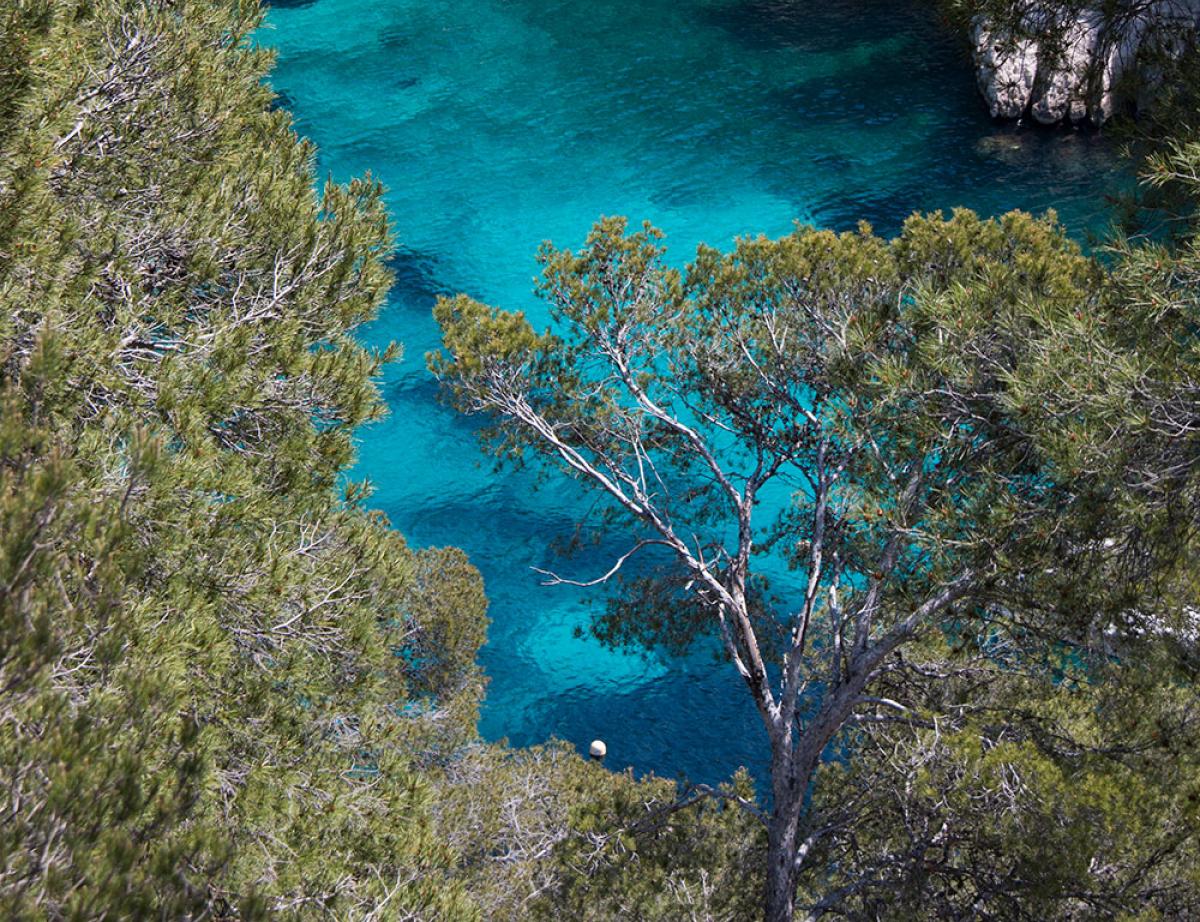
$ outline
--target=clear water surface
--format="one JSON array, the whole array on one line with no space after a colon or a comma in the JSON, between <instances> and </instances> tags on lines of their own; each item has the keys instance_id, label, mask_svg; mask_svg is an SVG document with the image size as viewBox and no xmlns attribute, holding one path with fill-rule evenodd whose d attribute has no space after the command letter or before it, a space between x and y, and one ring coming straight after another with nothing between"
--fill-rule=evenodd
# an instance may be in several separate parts
<instances>
[{"instance_id":1,"label":"clear water surface","mask_svg":"<svg viewBox=\"0 0 1200 922\"><path fill-rule=\"evenodd\" d=\"M705 654L670 662L607 650L574 630L589 620L588 596L577 590L542 588L532 567L565 566L550 547L589 507L580 494L482 464L470 425L441 404L422 356L438 344L430 311L436 294L463 291L497 305L545 316L531 296L537 244L577 245L602 213L650 220L667 231L673 256L682 263L700 241L727 247L737 234L785 234L796 220L842 229L864 219L890 234L911 211L966 205L985 213L1053 207L1079 236L1105 222L1105 193L1122 177L1111 148L1095 133L1024 130L993 124L983 111L959 43L940 27L921 0L591 0L276 0L260 40L279 51L272 84L320 150L320 170L341 181L369 170L386 183L398 241L395 290L378 320L362 334L368 342L402 341L406 358L388 370L384 385L392 416L362 432L358 475L376 484L374 502L414 544L462 546L485 575L493 622L482 659L491 681L480 727L485 736L527 745L557 736L584 747L595 736L608 741L611 765L716 782L741 765L762 766L764 734L733 671ZM578 576L602 573L608 559L598 552L568 562Z\"/></svg>"}]
</instances>

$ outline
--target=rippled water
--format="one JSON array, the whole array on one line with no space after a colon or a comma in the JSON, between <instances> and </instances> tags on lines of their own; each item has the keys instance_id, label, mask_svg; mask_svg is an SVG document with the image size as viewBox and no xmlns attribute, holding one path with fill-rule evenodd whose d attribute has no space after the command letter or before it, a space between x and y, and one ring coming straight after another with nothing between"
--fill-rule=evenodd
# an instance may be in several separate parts
<instances>
[{"instance_id":1,"label":"rippled water","mask_svg":"<svg viewBox=\"0 0 1200 922\"><path fill-rule=\"evenodd\" d=\"M890 234L910 211L966 205L985 213L1054 207L1078 235L1105 221L1104 193L1120 179L1111 149L1094 133L1024 131L992 124L982 109L960 48L917 0L647 0L567 2L556 0L276 0L260 40L279 49L273 84L320 149L320 168L341 181L369 170L386 183L400 248L393 262L398 281L385 311L364 335L370 342L401 340L407 355L385 377L391 418L363 431L359 469L378 486L374 501L414 544L463 546L486 577L493 621L483 661L491 680L481 726L484 735L526 745L557 736L584 746L595 736L608 740L611 764L713 782L742 764L762 765L763 731L732 671L701 656L667 663L608 651L574 631L589 618L584 596L576 590L540 588L531 567L563 564L549 549L588 506L568 489L536 488L531 477L482 467L471 428L439 403L422 355L438 343L430 309L437 293L463 291L502 306L530 308L535 249L543 238L574 246L600 214L623 214L664 227L675 258L685 260L700 240L724 247L739 233L785 234L795 219L843 229L864 218ZM581 576L602 571L599 551L569 564Z\"/></svg>"}]
</instances>

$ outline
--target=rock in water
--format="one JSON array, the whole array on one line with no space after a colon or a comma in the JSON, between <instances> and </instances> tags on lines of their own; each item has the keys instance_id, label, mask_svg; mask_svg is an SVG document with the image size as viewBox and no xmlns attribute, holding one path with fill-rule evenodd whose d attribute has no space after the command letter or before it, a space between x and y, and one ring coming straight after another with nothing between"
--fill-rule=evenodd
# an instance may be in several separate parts
<instances>
[{"instance_id":1,"label":"rock in water","mask_svg":"<svg viewBox=\"0 0 1200 922\"><path fill-rule=\"evenodd\" d=\"M1090 120L1099 126L1126 103L1142 107L1150 102L1162 79L1161 69L1152 62L1159 56L1178 57L1196 37L1200 22L1200 0L1148 0L1118 14L1091 8L1078 13L1048 11L1043 4L1031 4L1016 29L977 16L972 35L978 84L993 117L1013 119L1028 115L1042 124ZM1121 88L1131 82L1137 89L1131 99L1120 98Z\"/></svg>"},{"instance_id":2,"label":"rock in water","mask_svg":"<svg viewBox=\"0 0 1200 922\"><path fill-rule=\"evenodd\" d=\"M1062 37L1061 48L1056 48L1052 54L1057 60L1051 65L1047 54L1039 63L1029 112L1037 122L1048 125L1067 120L1078 123L1089 117L1089 87L1093 64L1103 31L1103 17L1095 11L1088 11L1073 20L1056 23Z\"/></svg>"},{"instance_id":3,"label":"rock in water","mask_svg":"<svg viewBox=\"0 0 1200 922\"><path fill-rule=\"evenodd\" d=\"M998 118L1020 118L1029 107L1037 69L1038 43L1030 39L1018 38L1010 32L997 33L987 21L981 18L976 20L974 31L975 53L978 83L992 116Z\"/></svg>"}]
</instances>

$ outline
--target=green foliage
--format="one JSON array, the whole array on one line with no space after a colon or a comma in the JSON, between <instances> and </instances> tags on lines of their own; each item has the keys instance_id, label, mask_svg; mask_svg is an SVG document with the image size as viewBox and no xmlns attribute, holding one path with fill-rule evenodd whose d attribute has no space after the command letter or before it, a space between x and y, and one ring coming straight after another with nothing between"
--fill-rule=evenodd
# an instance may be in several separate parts
<instances>
[{"instance_id":1,"label":"green foliage","mask_svg":"<svg viewBox=\"0 0 1200 922\"><path fill-rule=\"evenodd\" d=\"M564 745L518 750L481 746L472 748L446 770L448 785L438 809L440 823L461 856L461 873L487 919L494 920L670 920L693 918L723 922L756 917L765 830L740 804L753 801L753 786L743 774L719 790L689 788L681 792L675 783L652 777L639 780L581 760Z\"/></svg>"},{"instance_id":2,"label":"green foliage","mask_svg":"<svg viewBox=\"0 0 1200 922\"><path fill-rule=\"evenodd\" d=\"M833 905L853 918L905 919L920 915L950 919L967 912L1012 919L1081 919L1137 917L1189 918L1200 907L1196 822L1200 794L1197 756L1200 728L1194 697L1195 676L1156 640L1125 646L1121 661L1093 662L1082 680L1065 679L1061 671L1006 667L987 655L954 653L934 641L914 655L906 667L936 675L936 683L893 680L887 694L896 694L909 710L880 709L853 738L854 759L826 766L816 796L841 816L845 827L826 839L824 852L803 886L813 904Z\"/></svg>"},{"instance_id":3,"label":"green foliage","mask_svg":"<svg viewBox=\"0 0 1200 922\"><path fill-rule=\"evenodd\" d=\"M1196 657L1197 389L1197 262L1192 221L1198 191L1193 144L1180 139L1155 161L1171 184L1181 221L1163 241L1120 240L1105 255L1105 272L1093 266L1089 296L1063 292L1068 310L1023 330L1030 361L1009 382L1007 399L1076 500L1033 539L1058 548L1060 567L1021 572L1019 556L1008 557L1002 602L978 635L958 625L907 654L877 690L881 703L845 740L854 757L825 768L815 796L841 823L802 886L809 904L863 918L957 917L967 912L1014 919L1191 918L1200 908L1196 823L1200 784ZM922 309L960 314L960 294L927 292ZM1057 640L1039 658L1027 655L1031 631Z\"/></svg>"},{"instance_id":4,"label":"green foliage","mask_svg":"<svg viewBox=\"0 0 1200 922\"><path fill-rule=\"evenodd\" d=\"M183 694L162 670L125 655L143 615L127 580L145 564L146 552L136 545L123 511L123 496L155 476L160 460L156 444L139 438L126 451L128 472L106 484L60 443L40 411L41 398L61 380L63 356L46 339L40 339L19 382L7 380L0 391L0 627L5 640L0 652L0 764L9 798L0 839L0 908L8 918L47 916L91 919L119 907L130 916L166 915L184 917L207 910L208 895L199 883L181 886L171 879L181 867L211 873L223 862L225 841L216 831L185 826L200 797L208 765L198 741L200 727ZM246 900L240 909L252 917L254 901Z\"/></svg>"},{"instance_id":5,"label":"green foliage","mask_svg":"<svg viewBox=\"0 0 1200 922\"><path fill-rule=\"evenodd\" d=\"M373 314L389 282L382 260L390 242L378 184L363 180L313 193L312 146L298 140L261 81L268 58L245 42L260 16L257 4L184 2L153 5L113 1L22 3L6 8L0 100L0 610L5 645L0 655L0 771L10 799L0 845L0 906L6 918L337 916L475 918L477 914L451 875L455 856L433 828L431 763L472 734L481 683L473 657L483 638L485 605L479 577L457 551L414 552L361 502L367 491L335 492L353 453L353 430L384 411L372 378L395 352L368 353L351 338L354 328Z\"/></svg>"}]
</instances>

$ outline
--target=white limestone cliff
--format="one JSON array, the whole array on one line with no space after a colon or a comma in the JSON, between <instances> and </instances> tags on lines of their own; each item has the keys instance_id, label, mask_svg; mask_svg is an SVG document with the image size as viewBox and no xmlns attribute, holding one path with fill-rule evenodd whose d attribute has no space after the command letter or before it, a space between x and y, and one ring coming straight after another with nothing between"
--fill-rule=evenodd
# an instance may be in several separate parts
<instances>
[{"instance_id":1,"label":"white limestone cliff","mask_svg":"<svg viewBox=\"0 0 1200 922\"><path fill-rule=\"evenodd\" d=\"M1090 121L1099 126L1124 105L1143 106L1151 99L1160 74L1152 62L1159 53L1177 57L1200 30L1200 0L1147 0L1127 7L1121 17L1110 17L1096 8L1067 16L1056 15L1043 4L1031 5L1019 30L998 26L979 16L974 22L972 38L979 87L993 117L1015 119L1027 116L1042 124ZM1041 41L1028 36L1054 36Z\"/></svg>"}]
</instances>

